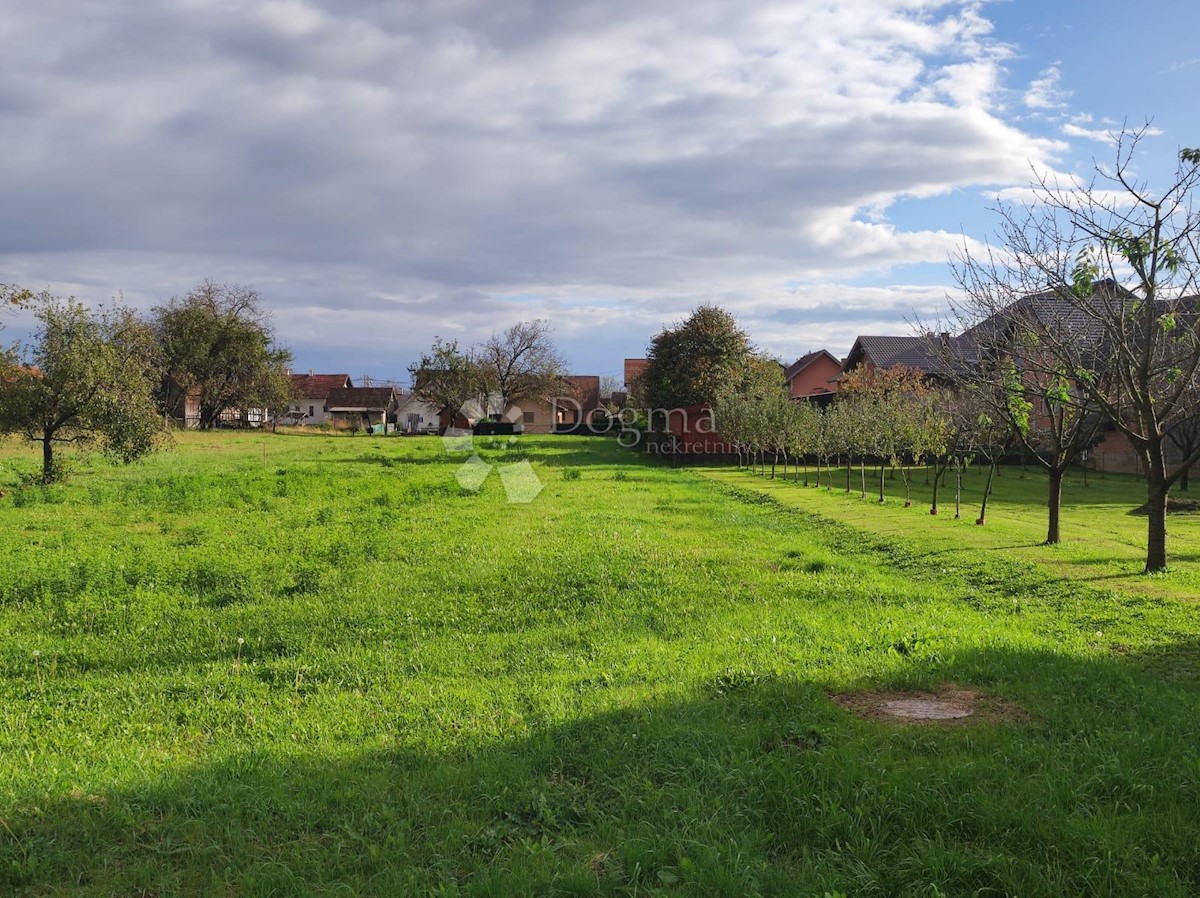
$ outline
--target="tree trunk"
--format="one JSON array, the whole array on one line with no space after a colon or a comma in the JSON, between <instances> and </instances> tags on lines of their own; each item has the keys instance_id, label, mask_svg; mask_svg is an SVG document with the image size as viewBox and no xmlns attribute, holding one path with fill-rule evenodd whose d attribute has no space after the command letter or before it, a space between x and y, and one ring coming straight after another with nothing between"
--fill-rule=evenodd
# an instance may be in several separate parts
<instances>
[{"instance_id":1,"label":"tree trunk","mask_svg":"<svg viewBox=\"0 0 1200 898\"><path fill-rule=\"evenodd\" d=\"M911 507L910 477L905 466L901 463L901 473L904 489L905 498L904 507L906 508Z\"/></svg>"},{"instance_id":2,"label":"tree trunk","mask_svg":"<svg viewBox=\"0 0 1200 898\"><path fill-rule=\"evenodd\" d=\"M866 494L865 483L865 458L860 457L860 498L865 499Z\"/></svg>"},{"instance_id":3,"label":"tree trunk","mask_svg":"<svg viewBox=\"0 0 1200 898\"><path fill-rule=\"evenodd\" d=\"M1063 471L1055 469L1049 472L1048 509L1048 530L1045 545L1052 545L1058 544L1060 540L1060 524L1061 496L1063 476Z\"/></svg>"},{"instance_id":4,"label":"tree trunk","mask_svg":"<svg viewBox=\"0 0 1200 898\"><path fill-rule=\"evenodd\" d=\"M1166 537L1166 515L1168 491L1165 482L1165 465L1148 464L1147 469L1147 514L1148 524L1145 572L1150 573L1165 570L1167 566Z\"/></svg>"},{"instance_id":5,"label":"tree trunk","mask_svg":"<svg viewBox=\"0 0 1200 898\"><path fill-rule=\"evenodd\" d=\"M54 467L52 434L45 431L42 440L42 453L43 457L42 480L43 484L48 484L53 482L54 478Z\"/></svg>"},{"instance_id":6,"label":"tree trunk","mask_svg":"<svg viewBox=\"0 0 1200 898\"><path fill-rule=\"evenodd\" d=\"M961 459L955 459L956 484L955 495L955 514L954 516L956 520L961 518L961 496L962 474L963 464Z\"/></svg>"},{"instance_id":7,"label":"tree trunk","mask_svg":"<svg viewBox=\"0 0 1200 898\"><path fill-rule=\"evenodd\" d=\"M1189 488L1191 466L1184 468L1180 477L1179 483L1180 491L1187 492Z\"/></svg>"},{"instance_id":8,"label":"tree trunk","mask_svg":"<svg viewBox=\"0 0 1200 898\"><path fill-rule=\"evenodd\" d=\"M849 494L851 490L851 468L852 460L849 454L847 455L846 464L846 493Z\"/></svg>"},{"instance_id":9,"label":"tree trunk","mask_svg":"<svg viewBox=\"0 0 1200 898\"><path fill-rule=\"evenodd\" d=\"M988 501L992 487L993 478L996 472L996 460L991 460L989 467L989 471L981 504L980 514L975 524L982 526L986 524L986 514Z\"/></svg>"},{"instance_id":10,"label":"tree trunk","mask_svg":"<svg viewBox=\"0 0 1200 898\"><path fill-rule=\"evenodd\" d=\"M774 480L776 476L776 470L779 459L779 454L776 450L773 454L770 470L770 479Z\"/></svg>"},{"instance_id":11,"label":"tree trunk","mask_svg":"<svg viewBox=\"0 0 1200 898\"><path fill-rule=\"evenodd\" d=\"M878 500L880 504L884 504L885 500L885 479L886 465L881 465L880 468L879 491L879 498Z\"/></svg>"},{"instance_id":12,"label":"tree trunk","mask_svg":"<svg viewBox=\"0 0 1200 898\"><path fill-rule=\"evenodd\" d=\"M938 497L940 482L945 468L938 469L935 461L935 468L932 486L932 499L930 511L930 515L938 515Z\"/></svg>"}]
</instances>

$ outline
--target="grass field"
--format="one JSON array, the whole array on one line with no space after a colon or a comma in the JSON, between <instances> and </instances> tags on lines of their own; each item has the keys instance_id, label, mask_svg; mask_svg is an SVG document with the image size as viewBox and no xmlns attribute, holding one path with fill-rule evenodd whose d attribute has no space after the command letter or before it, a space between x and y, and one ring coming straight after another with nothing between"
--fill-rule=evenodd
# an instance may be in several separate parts
<instances>
[{"instance_id":1,"label":"grass field","mask_svg":"<svg viewBox=\"0 0 1200 898\"><path fill-rule=\"evenodd\" d=\"M1147 517L1132 512L1146 501L1144 480L1131 476L1089 473L1085 481L1082 470L1071 471L1063 486L1062 544L1044 547L1047 528L1047 478L1039 468L1002 468L994 480L985 527L975 525L986 480L986 467L968 469L962 476L961 519L955 520L954 474L948 472L939 493L939 517L928 518L932 489L926 468L910 470L912 507L904 508L904 488L899 472L886 474L884 505L878 503L878 470L866 469L866 498L862 497L860 468L852 467L850 493L846 492L845 469L834 471L831 490L826 470L821 470L821 488L816 488L816 468L807 468L809 488L803 486L805 469L790 467L785 480L780 466L773 479L728 466L698 469L720 482L756 489L787 506L808 510L870 531L922 552L1001 551L1007 558L1031 563L1055 576L1141 594L1184 599L1200 598L1200 514L1190 513L1168 515L1169 574L1144 576ZM1199 484L1189 492L1172 494L1200 499Z\"/></svg>"},{"instance_id":2,"label":"grass field","mask_svg":"<svg viewBox=\"0 0 1200 898\"><path fill-rule=\"evenodd\" d=\"M1041 483L1005 472L988 527L813 489L726 469L669 469L600 441L538 437L480 452L489 463L532 462L545 487L532 504L508 505L496 471L478 492L461 489L439 440L221 433L180 436L175 449L129 469L94 462L62 487L20 489L12 465L32 467L32 454L9 444L0 458L0 733L0 894L167 895L1127 895L1194 896L1200 889L1200 623L1193 598L1200 559L1195 524L1171 519L1175 570L1153 579L1139 576L1137 484L1121 478L1067 487L1063 547L1035 547L1042 535ZM899 725L854 716L829 697L864 689L933 689L946 683L972 689L1014 711L950 724Z\"/></svg>"}]
</instances>

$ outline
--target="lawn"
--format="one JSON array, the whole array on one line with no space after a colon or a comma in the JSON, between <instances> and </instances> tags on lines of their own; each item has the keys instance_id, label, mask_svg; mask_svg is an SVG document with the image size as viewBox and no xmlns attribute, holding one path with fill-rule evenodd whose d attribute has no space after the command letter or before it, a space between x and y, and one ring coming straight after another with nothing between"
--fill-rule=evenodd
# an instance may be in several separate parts
<instances>
[{"instance_id":1,"label":"lawn","mask_svg":"<svg viewBox=\"0 0 1200 898\"><path fill-rule=\"evenodd\" d=\"M789 468L786 479L778 466L775 478L758 476L732 465L697 469L722 483L759 490L789 507L796 507L862 528L927 554L939 551L956 554L965 549L1003 553L1008 558L1034 564L1052 575L1140 594L1187 599L1200 598L1200 513L1168 515L1169 574L1144 577L1147 517L1133 512L1147 500L1144 479L1133 476L1071 470L1063 485L1061 544L1044 546L1047 528L1047 477L1035 465L998 469L984 527L975 525L987 476L987 467L971 467L962 474L961 519L955 520L955 482L952 471L946 474L939 492L939 516L930 518L932 488L927 468L910 469L911 508L904 508L904 486L899 471L885 474L885 503L879 505L879 470L866 469L866 494L863 498L861 469L853 465L848 493L844 468L834 471L830 490L827 470L821 470L821 488L816 488L816 468ZM1188 492L1173 491L1172 496L1200 498L1200 483Z\"/></svg>"},{"instance_id":2,"label":"lawn","mask_svg":"<svg viewBox=\"0 0 1200 898\"><path fill-rule=\"evenodd\" d=\"M509 504L496 469L477 492L461 488L439 439L211 433L181 435L174 449L131 468L84 463L65 486L21 489L13 465L32 468L32 454L10 444L0 458L0 753L0 895L880 895L1195 895L1200 889L1200 622L1191 597L1194 559L1153 580L1137 577L1136 519L1124 515L1137 484L1117 479L1069 488L1062 548L1038 548L1039 481L1006 475L988 527L721 469L671 469L598 440L526 437L479 452L498 467L529 461L545 487L531 504ZM870 688L932 689L945 684L971 689L1013 711L951 724L903 725L855 716L830 697ZM1172 521L1175 553L1186 553L1190 523Z\"/></svg>"}]
</instances>

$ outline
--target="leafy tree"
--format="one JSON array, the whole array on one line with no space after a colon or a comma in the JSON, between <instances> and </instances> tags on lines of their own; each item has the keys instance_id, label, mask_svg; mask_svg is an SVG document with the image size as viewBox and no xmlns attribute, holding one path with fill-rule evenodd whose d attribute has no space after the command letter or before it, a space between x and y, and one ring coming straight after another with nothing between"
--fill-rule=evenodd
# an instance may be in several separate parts
<instances>
[{"instance_id":1,"label":"leafy tree","mask_svg":"<svg viewBox=\"0 0 1200 898\"><path fill-rule=\"evenodd\" d=\"M821 413L817 406L807 401L794 401L788 398L789 419L785 436L785 450L791 453L804 470L804 485L809 486L809 478L807 458L817 454L820 443ZM800 475L798 467L794 478L799 481ZM820 470L818 461L818 481Z\"/></svg>"},{"instance_id":2,"label":"leafy tree","mask_svg":"<svg viewBox=\"0 0 1200 898\"><path fill-rule=\"evenodd\" d=\"M939 514L939 491L941 482L953 458L957 454L958 434L953 413L954 393L945 387L934 387L924 399L919 410L920 439L924 453L931 458L934 471L930 515Z\"/></svg>"},{"instance_id":3,"label":"leafy tree","mask_svg":"<svg viewBox=\"0 0 1200 898\"><path fill-rule=\"evenodd\" d=\"M31 346L13 348L0 363L0 433L19 433L42 446L42 483L51 483L63 474L54 454L57 445L94 446L127 463L150 453L159 443L163 430L152 396L160 372L157 348L152 331L133 311L119 306L93 312L73 297L61 298L44 291L36 295L25 293L20 300L31 308L39 324Z\"/></svg>"},{"instance_id":4,"label":"leafy tree","mask_svg":"<svg viewBox=\"0 0 1200 898\"><path fill-rule=\"evenodd\" d=\"M1200 272L1200 211L1193 202L1200 179L1200 149L1183 149L1166 188L1155 192L1133 173L1133 157L1146 130L1123 130L1115 139L1115 163L1106 171L1098 165L1091 181L1063 183L1043 176L1032 185L1038 202L1025 207L999 206L1002 252L978 256L964 253L956 267L970 306L977 310L1028 309L1038 321L1027 357L1055 376L1043 380L1055 404L1072 407L1086 419L1097 412L1125 435L1142 462L1146 484L1148 520L1145 571L1152 572L1166 567L1166 504L1168 491L1200 457L1200 446L1195 447L1173 468L1168 464L1169 430L1191 412L1193 395L1200 380L1200 310L1195 292Z\"/></svg>"},{"instance_id":5,"label":"leafy tree","mask_svg":"<svg viewBox=\"0 0 1200 898\"><path fill-rule=\"evenodd\" d=\"M495 393L500 407L493 410L485 408L484 412L503 413L515 404L525 401L543 402L565 389L566 365L552 339L549 323L539 319L528 322L520 322L498 334L494 334L477 349L473 356L482 382L480 394L486 401L490 394Z\"/></svg>"},{"instance_id":6,"label":"leafy tree","mask_svg":"<svg viewBox=\"0 0 1200 898\"><path fill-rule=\"evenodd\" d=\"M642 398L654 409L684 408L695 405L714 405L722 388L740 379L754 352L749 338L737 325L732 315L719 307L706 305L697 309L679 326L664 329L653 338L647 354L648 363L641 380ZM776 371L776 380L782 381L781 375Z\"/></svg>"},{"instance_id":7,"label":"leafy tree","mask_svg":"<svg viewBox=\"0 0 1200 898\"><path fill-rule=\"evenodd\" d=\"M241 409L244 417L250 408L279 407L281 396L279 386L292 359L290 351L275 345L269 315L258 292L249 286L217 284L206 279L182 298L176 297L153 310L155 327L164 358L164 375L158 398L165 412L181 418L190 394L199 398L199 426L211 428L231 409Z\"/></svg>"},{"instance_id":8,"label":"leafy tree","mask_svg":"<svg viewBox=\"0 0 1200 898\"><path fill-rule=\"evenodd\" d=\"M408 368L412 383L412 392L420 400L439 410L447 410L452 416L478 398L481 390L482 378L478 364L469 354L460 350L456 340L443 341L440 337L435 339L430 351L423 354L419 360Z\"/></svg>"},{"instance_id":9,"label":"leafy tree","mask_svg":"<svg viewBox=\"0 0 1200 898\"><path fill-rule=\"evenodd\" d=\"M907 460L917 452L917 444L923 441L919 430L923 399L930 391L921 372L902 366L894 366L884 369L859 367L845 376L839 389L839 400L853 405L861 426L861 444L864 454L873 456L879 463L879 503L885 502L885 469L889 463L900 468L906 492L906 505L910 505Z\"/></svg>"}]
</instances>

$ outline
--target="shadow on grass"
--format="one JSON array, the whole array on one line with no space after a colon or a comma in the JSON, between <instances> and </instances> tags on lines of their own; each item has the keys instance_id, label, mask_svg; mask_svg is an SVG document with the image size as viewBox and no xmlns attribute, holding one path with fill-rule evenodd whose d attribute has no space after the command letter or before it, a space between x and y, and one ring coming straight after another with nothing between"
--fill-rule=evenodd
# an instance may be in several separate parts
<instances>
[{"instance_id":1,"label":"shadow on grass","mask_svg":"<svg viewBox=\"0 0 1200 898\"><path fill-rule=\"evenodd\" d=\"M1200 890L1199 815L1192 748L1200 739L1200 703L1193 681L1174 684L1157 675L1200 657L1194 640L1143 656L1080 658L1042 652L970 651L931 666L898 667L887 688L925 688L942 681L972 686L1023 704L1031 718L1020 724L893 725L858 719L832 703L817 683L729 670L682 699L601 712L564 723L529 723L513 739L472 743L449 735L471 730L448 711L431 737L455 746L439 751L417 745L399 710L387 745L302 751L286 739L107 791L18 797L0 825L0 888L7 894L199 894L696 895L883 894L1195 894Z\"/></svg>"}]
</instances>

